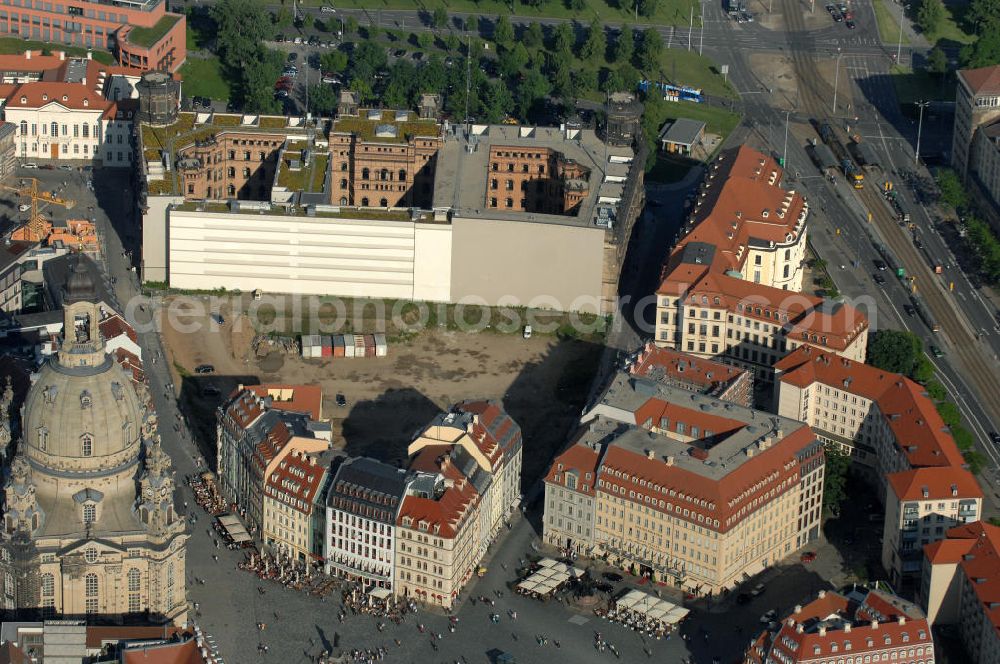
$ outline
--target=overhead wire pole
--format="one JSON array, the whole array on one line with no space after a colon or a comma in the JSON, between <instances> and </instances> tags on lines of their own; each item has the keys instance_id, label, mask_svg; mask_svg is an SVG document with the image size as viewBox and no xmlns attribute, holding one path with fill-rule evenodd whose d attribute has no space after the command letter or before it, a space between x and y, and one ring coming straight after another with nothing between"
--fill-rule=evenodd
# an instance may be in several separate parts
<instances>
[{"instance_id":1,"label":"overhead wire pole","mask_svg":"<svg viewBox=\"0 0 1000 664\"><path fill-rule=\"evenodd\" d=\"M693 20L693 4L690 10L689 28L688 51L691 51L692 45Z\"/></svg>"},{"instance_id":2,"label":"overhead wire pole","mask_svg":"<svg viewBox=\"0 0 1000 664\"><path fill-rule=\"evenodd\" d=\"M929 105L930 101L919 101L915 103L919 108L918 130L915 149L915 165L919 166L919 155L921 138L923 111Z\"/></svg>"},{"instance_id":3,"label":"overhead wire pole","mask_svg":"<svg viewBox=\"0 0 1000 664\"><path fill-rule=\"evenodd\" d=\"M787 144L788 130L790 110L786 110L785 113L786 117L784 134L784 138L782 160L782 167L787 170Z\"/></svg>"},{"instance_id":4,"label":"overhead wire pole","mask_svg":"<svg viewBox=\"0 0 1000 664\"><path fill-rule=\"evenodd\" d=\"M837 96L839 85L840 61L841 57L843 54L840 47L838 47L838 54L836 62L835 84L834 89L833 99L832 114L835 115L837 108Z\"/></svg>"}]
</instances>

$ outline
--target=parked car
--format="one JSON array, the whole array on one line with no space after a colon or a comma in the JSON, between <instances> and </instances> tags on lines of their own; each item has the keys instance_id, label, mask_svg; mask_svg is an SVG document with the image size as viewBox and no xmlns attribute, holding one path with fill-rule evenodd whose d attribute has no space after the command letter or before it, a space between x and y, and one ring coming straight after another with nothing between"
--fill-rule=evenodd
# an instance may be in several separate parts
<instances>
[{"instance_id":1,"label":"parked car","mask_svg":"<svg viewBox=\"0 0 1000 664\"><path fill-rule=\"evenodd\" d=\"M343 407L347 405L346 397L343 393L337 393L335 399L337 406Z\"/></svg>"},{"instance_id":2,"label":"parked car","mask_svg":"<svg viewBox=\"0 0 1000 664\"><path fill-rule=\"evenodd\" d=\"M209 374L215 372L215 367L210 364L200 364L195 369L195 373L200 374Z\"/></svg>"},{"instance_id":3,"label":"parked car","mask_svg":"<svg viewBox=\"0 0 1000 664\"><path fill-rule=\"evenodd\" d=\"M38 169L38 165L36 163L32 162L27 162L22 165L23 168L30 169Z\"/></svg>"},{"instance_id":4,"label":"parked car","mask_svg":"<svg viewBox=\"0 0 1000 664\"><path fill-rule=\"evenodd\" d=\"M225 320L221 313L212 313L210 316L213 321L217 324L221 325L225 323Z\"/></svg>"},{"instance_id":5,"label":"parked car","mask_svg":"<svg viewBox=\"0 0 1000 664\"><path fill-rule=\"evenodd\" d=\"M321 12L324 13L336 13L336 9L331 6L325 5L321 7Z\"/></svg>"},{"instance_id":6,"label":"parked car","mask_svg":"<svg viewBox=\"0 0 1000 664\"><path fill-rule=\"evenodd\" d=\"M835 11L832 15L833 20L836 22L841 22L844 20L842 15L839 11Z\"/></svg>"},{"instance_id":7,"label":"parked car","mask_svg":"<svg viewBox=\"0 0 1000 664\"><path fill-rule=\"evenodd\" d=\"M887 264L883 261L879 259L874 259L873 263L878 270L883 271L887 269Z\"/></svg>"},{"instance_id":8,"label":"parked car","mask_svg":"<svg viewBox=\"0 0 1000 664\"><path fill-rule=\"evenodd\" d=\"M992 442L996 445L1000 445L1000 434L995 431L990 431L989 436Z\"/></svg>"},{"instance_id":9,"label":"parked car","mask_svg":"<svg viewBox=\"0 0 1000 664\"><path fill-rule=\"evenodd\" d=\"M58 167L60 169L58 170L69 171L73 171L74 167L70 165L66 164L63 164Z\"/></svg>"},{"instance_id":10,"label":"parked car","mask_svg":"<svg viewBox=\"0 0 1000 664\"><path fill-rule=\"evenodd\" d=\"M526 325L523 330L523 339L530 339L532 336L533 330L531 325Z\"/></svg>"},{"instance_id":11,"label":"parked car","mask_svg":"<svg viewBox=\"0 0 1000 664\"><path fill-rule=\"evenodd\" d=\"M827 12L832 14L836 9L835 5L831 3L825 4L825 8Z\"/></svg>"},{"instance_id":12,"label":"parked car","mask_svg":"<svg viewBox=\"0 0 1000 664\"><path fill-rule=\"evenodd\" d=\"M618 583L624 580L624 577L620 574L613 572L606 572L602 574L603 578L613 583Z\"/></svg>"},{"instance_id":13,"label":"parked car","mask_svg":"<svg viewBox=\"0 0 1000 664\"><path fill-rule=\"evenodd\" d=\"M944 356L944 352L936 345L930 345L930 353L936 358L941 358Z\"/></svg>"},{"instance_id":14,"label":"parked car","mask_svg":"<svg viewBox=\"0 0 1000 664\"><path fill-rule=\"evenodd\" d=\"M914 307L912 305L908 304L904 304L903 307L906 314L911 317L915 315L916 311Z\"/></svg>"},{"instance_id":15,"label":"parked car","mask_svg":"<svg viewBox=\"0 0 1000 664\"><path fill-rule=\"evenodd\" d=\"M293 51L288 54L287 58L288 62L295 62L298 58L298 53ZM296 38L297 40L301 38Z\"/></svg>"},{"instance_id":16,"label":"parked car","mask_svg":"<svg viewBox=\"0 0 1000 664\"><path fill-rule=\"evenodd\" d=\"M757 597L763 594L766 589L764 583L758 583L750 592L751 597Z\"/></svg>"},{"instance_id":17,"label":"parked car","mask_svg":"<svg viewBox=\"0 0 1000 664\"><path fill-rule=\"evenodd\" d=\"M816 552L812 551L806 551L801 554L800 558L801 562L806 563L810 563L816 560L817 556Z\"/></svg>"},{"instance_id":18,"label":"parked car","mask_svg":"<svg viewBox=\"0 0 1000 664\"><path fill-rule=\"evenodd\" d=\"M856 23L852 20L847 20L845 24L848 29L852 29L852 30L856 28Z\"/></svg>"},{"instance_id":19,"label":"parked car","mask_svg":"<svg viewBox=\"0 0 1000 664\"><path fill-rule=\"evenodd\" d=\"M342 81L339 77L334 74L330 73L324 73L322 77L322 82L325 83L337 85L342 85Z\"/></svg>"},{"instance_id":20,"label":"parked car","mask_svg":"<svg viewBox=\"0 0 1000 664\"><path fill-rule=\"evenodd\" d=\"M886 283L886 279L880 274L879 273L875 273L874 275L873 273L873 280L878 284L883 285Z\"/></svg>"},{"instance_id":21,"label":"parked car","mask_svg":"<svg viewBox=\"0 0 1000 664\"><path fill-rule=\"evenodd\" d=\"M302 44L303 40L300 36L296 36L293 41L294 44L298 45Z\"/></svg>"},{"instance_id":22,"label":"parked car","mask_svg":"<svg viewBox=\"0 0 1000 664\"><path fill-rule=\"evenodd\" d=\"M209 384L204 386L201 391L203 396L217 396L222 393L219 388L213 385Z\"/></svg>"},{"instance_id":23,"label":"parked car","mask_svg":"<svg viewBox=\"0 0 1000 664\"><path fill-rule=\"evenodd\" d=\"M774 609L770 609L761 616L759 620L760 624L766 625L774 620L777 616L777 611Z\"/></svg>"},{"instance_id":24,"label":"parked car","mask_svg":"<svg viewBox=\"0 0 1000 664\"><path fill-rule=\"evenodd\" d=\"M31 208L32 207L28 204L21 204L17 207L20 212L26 212L30 210Z\"/></svg>"}]
</instances>

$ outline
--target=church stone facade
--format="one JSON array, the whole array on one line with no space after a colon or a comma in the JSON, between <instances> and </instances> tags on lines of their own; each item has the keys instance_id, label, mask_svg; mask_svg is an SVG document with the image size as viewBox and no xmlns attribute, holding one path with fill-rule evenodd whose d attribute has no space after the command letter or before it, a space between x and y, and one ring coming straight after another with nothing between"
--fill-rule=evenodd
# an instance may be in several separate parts
<instances>
[{"instance_id":1,"label":"church stone facade","mask_svg":"<svg viewBox=\"0 0 1000 664\"><path fill-rule=\"evenodd\" d=\"M135 384L106 352L98 327L100 314L94 287L82 265L77 265L66 287L63 343L57 357L45 362L29 391L21 413L20 439L7 465L4 482L3 530L0 534L0 605L9 612L36 612L42 615L108 620L135 619L181 623L188 617L185 590L185 522L174 506L174 481L170 461L160 445L156 416L146 387ZM12 429L0 427L0 439Z\"/></svg>"}]
</instances>

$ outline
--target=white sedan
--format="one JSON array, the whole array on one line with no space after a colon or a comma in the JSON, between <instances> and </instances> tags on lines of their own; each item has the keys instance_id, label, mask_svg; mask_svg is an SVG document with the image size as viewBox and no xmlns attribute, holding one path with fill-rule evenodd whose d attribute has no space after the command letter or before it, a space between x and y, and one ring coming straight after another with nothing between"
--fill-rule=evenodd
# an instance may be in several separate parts
<instances>
[{"instance_id":1,"label":"white sedan","mask_svg":"<svg viewBox=\"0 0 1000 664\"><path fill-rule=\"evenodd\" d=\"M321 13L336 13L336 9L331 6L325 5L321 8Z\"/></svg>"}]
</instances>

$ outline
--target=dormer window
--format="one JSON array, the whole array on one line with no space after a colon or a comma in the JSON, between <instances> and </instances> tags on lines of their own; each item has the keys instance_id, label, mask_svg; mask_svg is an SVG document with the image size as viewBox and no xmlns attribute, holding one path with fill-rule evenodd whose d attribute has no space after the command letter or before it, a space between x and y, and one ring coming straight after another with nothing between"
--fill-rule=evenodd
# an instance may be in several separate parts
<instances>
[{"instance_id":1,"label":"dormer window","mask_svg":"<svg viewBox=\"0 0 1000 664\"><path fill-rule=\"evenodd\" d=\"M82 409L87 409L91 408L92 404L92 398L90 392L87 390L83 390L80 395L80 403Z\"/></svg>"},{"instance_id":2,"label":"dormer window","mask_svg":"<svg viewBox=\"0 0 1000 664\"><path fill-rule=\"evenodd\" d=\"M82 103L84 107L88 107L89 105L89 100L85 98Z\"/></svg>"},{"instance_id":3,"label":"dormer window","mask_svg":"<svg viewBox=\"0 0 1000 664\"><path fill-rule=\"evenodd\" d=\"M22 104L26 104L27 102L27 98L24 96L23 95L20 99L20 103Z\"/></svg>"},{"instance_id":4,"label":"dormer window","mask_svg":"<svg viewBox=\"0 0 1000 664\"><path fill-rule=\"evenodd\" d=\"M42 100L45 101L49 100L48 99L48 95L47 94L43 94L42 96Z\"/></svg>"},{"instance_id":5,"label":"dormer window","mask_svg":"<svg viewBox=\"0 0 1000 664\"><path fill-rule=\"evenodd\" d=\"M68 96L67 95L63 95L62 97L62 101L65 102L69 101L68 100Z\"/></svg>"}]
</instances>

